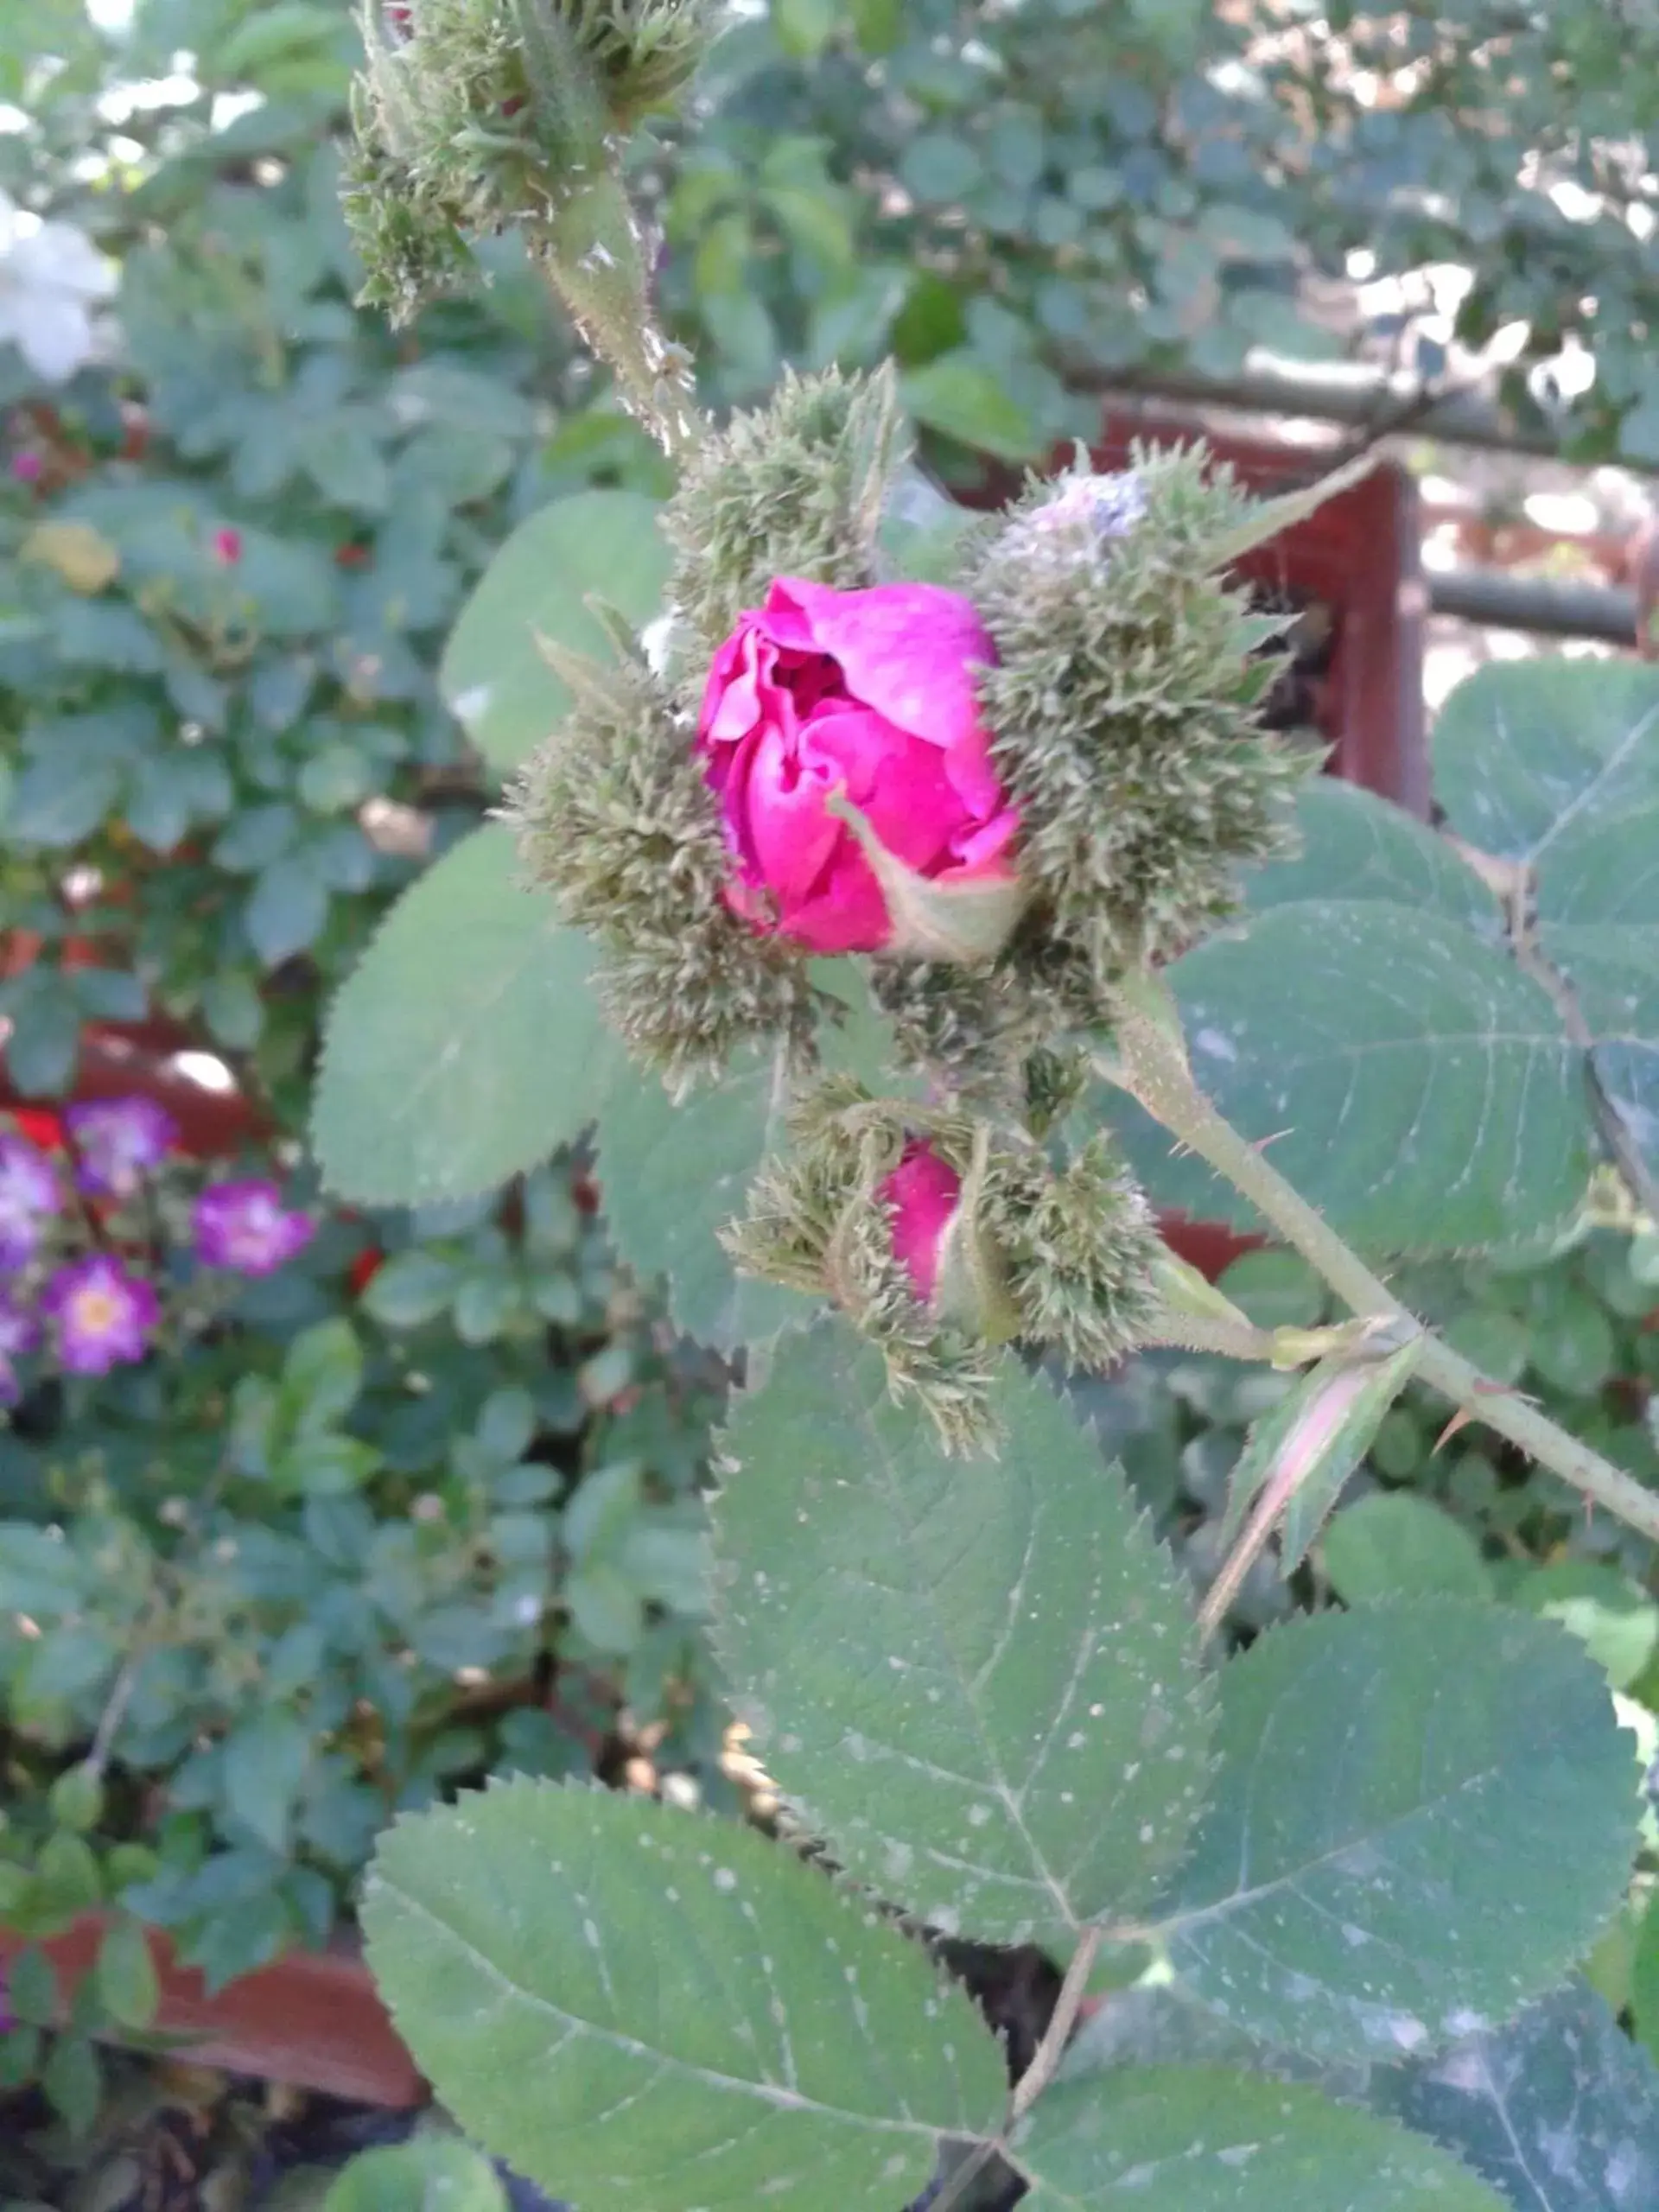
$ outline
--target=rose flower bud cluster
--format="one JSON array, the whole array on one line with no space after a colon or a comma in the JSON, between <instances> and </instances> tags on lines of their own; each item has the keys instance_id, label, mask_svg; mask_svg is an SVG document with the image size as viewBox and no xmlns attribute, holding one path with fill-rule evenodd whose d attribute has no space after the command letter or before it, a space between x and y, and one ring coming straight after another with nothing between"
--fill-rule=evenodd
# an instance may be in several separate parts
<instances>
[{"instance_id":1,"label":"rose flower bud cluster","mask_svg":"<svg viewBox=\"0 0 1659 2212\"><path fill-rule=\"evenodd\" d=\"M547 648L574 702L512 796L524 859L596 949L595 985L612 1025L673 1090L768 1055L795 1107L792 1153L763 1166L726 1243L739 1269L827 1299L883 1350L895 1388L917 1392L953 1446L984 1439L998 1347L1015 1339L1094 1370L1114 1363L1154 1327L1159 1243L1144 1199L1103 1137L1067 1154L1064 1134L1086 1090L1092 1040L1112 1025L1128 979L1176 957L1236 907L1241 867L1281 849L1306 757L1260 727L1259 707L1274 673L1262 622L1229 573L1261 518L1198 451L1135 455L1130 469L1033 483L996 518L973 522L915 496L891 377L786 378L768 405L696 441L662 523L675 554L664 619L605 664ZM926 1099L925 1108L823 1078L836 1031L860 995L889 1027L876 1048Z\"/></svg>"},{"instance_id":2,"label":"rose flower bud cluster","mask_svg":"<svg viewBox=\"0 0 1659 2212\"><path fill-rule=\"evenodd\" d=\"M1011 1341L1058 1348L1074 1365L1108 1368L1145 1339L1155 1316L1154 1269L1163 1249L1147 1204L1105 1138L1096 1138L1062 1166L1038 1146L963 1115L875 1099L849 1078L830 1078L800 1104L791 1123L790 1151L765 1163L751 1190L748 1211L723 1237L739 1271L825 1297L883 1351L895 1389L918 1396L951 1449L970 1449L995 1440L988 1402L998 1347Z\"/></svg>"}]
</instances>

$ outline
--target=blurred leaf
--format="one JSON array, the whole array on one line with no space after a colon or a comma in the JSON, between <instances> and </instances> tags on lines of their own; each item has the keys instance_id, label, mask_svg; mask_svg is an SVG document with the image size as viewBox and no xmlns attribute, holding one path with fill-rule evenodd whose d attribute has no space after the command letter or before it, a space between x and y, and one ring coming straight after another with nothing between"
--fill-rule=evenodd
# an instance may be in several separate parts
<instances>
[{"instance_id":1,"label":"blurred leaf","mask_svg":"<svg viewBox=\"0 0 1659 2212\"><path fill-rule=\"evenodd\" d=\"M439 675L444 696L491 768L505 774L556 731L570 705L568 690L541 654L537 636L571 652L605 660L613 654L607 632L585 603L594 595L641 627L657 614L670 568L669 550L657 526L658 503L634 492L594 489L563 499L526 519L499 550L451 631Z\"/></svg>"},{"instance_id":2,"label":"blurred leaf","mask_svg":"<svg viewBox=\"0 0 1659 2212\"><path fill-rule=\"evenodd\" d=\"M51 568L72 590L90 594L105 589L121 571L121 552L88 523L69 519L54 519L35 524L26 535L19 550L19 557L25 562L35 562Z\"/></svg>"},{"instance_id":3,"label":"blurred leaf","mask_svg":"<svg viewBox=\"0 0 1659 2212\"><path fill-rule=\"evenodd\" d=\"M260 1711L238 1722L226 1738L223 1765L224 1796L227 1813L269 1849L283 1857L289 1852L295 1806L311 1754L311 1734L306 1725L291 1713L273 1707Z\"/></svg>"},{"instance_id":4,"label":"blurred leaf","mask_svg":"<svg viewBox=\"0 0 1659 2212\"><path fill-rule=\"evenodd\" d=\"M64 2033L54 2038L41 2070L41 2088L74 2138L86 2138L97 2121L103 2101L104 2085L102 2064L94 2046L82 2035Z\"/></svg>"},{"instance_id":5,"label":"blurred leaf","mask_svg":"<svg viewBox=\"0 0 1659 2212\"><path fill-rule=\"evenodd\" d=\"M1046 441L1022 407L1009 395L995 372L969 351L946 354L905 373L899 384L901 403L918 423L978 452L1011 461L1034 461L1043 450Z\"/></svg>"},{"instance_id":6,"label":"blurred leaf","mask_svg":"<svg viewBox=\"0 0 1659 2212\"><path fill-rule=\"evenodd\" d=\"M550 902L518 887L511 833L492 825L464 839L404 894L334 1003L314 1109L313 1136L325 1179L343 1195L372 1204L426 1204L484 1192L577 1136L600 1104L614 1065L614 1049L587 983L591 956L585 940L560 924Z\"/></svg>"},{"instance_id":7,"label":"blurred leaf","mask_svg":"<svg viewBox=\"0 0 1659 2212\"><path fill-rule=\"evenodd\" d=\"M718 1231L744 1213L749 1182L763 1160L780 1146L791 1088L782 1055L750 1051L728 1069L718 1084L702 1086L677 1104L653 1077L636 1075L617 1081L600 1111L598 1141L606 1217L621 1256L644 1279L664 1277L673 1319L689 1334L721 1350L761 1339L805 1309L788 1290L736 1276L718 1241Z\"/></svg>"},{"instance_id":8,"label":"blurred leaf","mask_svg":"<svg viewBox=\"0 0 1659 2212\"><path fill-rule=\"evenodd\" d=\"M1347 1507L1331 1522L1325 1533L1322 1551L1325 1570L1338 1596L1350 1605L1439 1593L1472 1598L1491 1596L1491 1582L1478 1544L1463 1525L1431 1503L1408 1491L1376 1492Z\"/></svg>"},{"instance_id":9,"label":"blurred leaf","mask_svg":"<svg viewBox=\"0 0 1659 2212\"><path fill-rule=\"evenodd\" d=\"M279 857L257 876L245 909L245 920L250 944L267 968L272 968L313 944L326 925L329 897L308 853L294 853Z\"/></svg>"},{"instance_id":10,"label":"blurred leaf","mask_svg":"<svg viewBox=\"0 0 1659 2212\"><path fill-rule=\"evenodd\" d=\"M321 2202L321 2212L509 2212L509 2199L489 2160L462 2140L433 2133L422 2133L410 2142L359 2152L339 2174Z\"/></svg>"},{"instance_id":11,"label":"blurred leaf","mask_svg":"<svg viewBox=\"0 0 1659 2212\"><path fill-rule=\"evenodd\" d=\"M460 1276L454 1262L437 1254L417 1249L394 1255L378 1269L361 1295L365 1309L385 1327L397 1330L416 1327L446 1311L454 1299Z\"/></svg>"},{"instance_id":12,"label":"blurred leaf","mask_svg":"<svg viewBox=\"0 0 1659 2212\"><path fill-rule=\"evenodd\" d=\"M124 1916L111 1923L99 1945L96 1967L99 1995L111 2017L120 2025L137 2031L149 2028L154 2020L160 1998L159 1984L146 1932L141 1922Z\"/></svg>"},{"instance_id":13,"label":"blurred leaf","mask_svg":"<svg viewBox=\"0 0 1659 2212\"><path fill-rule=\"evenodd\" d=\"M1611 1687L1623 1691L1637 1682L1659 1648L1659 1603L1611 1563L1599 1560L1564 1559L1527 1568L1505 1588L1508 1601L1542 1618L1556 1621L1583 1644L1592 1657L1606 1670Z\"/></svg>"}]
</instances>

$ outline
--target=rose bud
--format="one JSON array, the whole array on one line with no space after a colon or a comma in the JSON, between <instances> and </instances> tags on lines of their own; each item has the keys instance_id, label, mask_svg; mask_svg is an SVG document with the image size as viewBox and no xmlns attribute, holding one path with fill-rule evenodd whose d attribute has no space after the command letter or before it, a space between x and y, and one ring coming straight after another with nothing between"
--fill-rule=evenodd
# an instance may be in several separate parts
<instances>
[{"instance_id":1,"label":"rose bud","mask_svg":"<svg viewBox=\"0 0 1659 2212\"><path fill-rule=\"evenodd\" d=\"M989 736L976 701L976 672L993 654L972 603L943 587L906 582L849 592L787 577L772 584L764 608L745 613L710 669L697 738L737 868L729 901L753 925L817 953L886 953L959 961L992 957L1014 927L1025 896L1008 855L1019 824L989 762Z\"/></svg>"},{"instance_id":2,"label":"rose bud","mask_svg":"<svg viewBox=\"0 0 1659 2212\"><path fill-rule=\"evenodd\" d=\"M880 1183L876 1195L892 1213L892 1248L906 1273L919 1302L931 1305L938 1277L942 1247L961 1200L963 1184L961 1175L925 1141L912 1140L906 1147L899 1166Z\"/></svg>"}]
</instances>

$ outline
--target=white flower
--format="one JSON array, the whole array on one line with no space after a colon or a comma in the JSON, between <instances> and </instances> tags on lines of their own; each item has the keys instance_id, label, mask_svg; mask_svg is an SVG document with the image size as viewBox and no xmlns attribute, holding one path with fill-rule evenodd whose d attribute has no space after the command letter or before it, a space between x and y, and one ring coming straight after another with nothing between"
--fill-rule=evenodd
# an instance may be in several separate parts
<instances>
[{"instance_id":1,"label":"white flower","mask_svg":"<svg viewBox=\"0 0 1659 2212\"><path fill-rule=\"evenodd\" d=\"M67 223L41 220L0 194L0 343L15 343L35 373L48 382L64 382L90 359L97 349L91 304L111 297L118 288L118 276L81 229Z\"/></svg>"}]
</instances>

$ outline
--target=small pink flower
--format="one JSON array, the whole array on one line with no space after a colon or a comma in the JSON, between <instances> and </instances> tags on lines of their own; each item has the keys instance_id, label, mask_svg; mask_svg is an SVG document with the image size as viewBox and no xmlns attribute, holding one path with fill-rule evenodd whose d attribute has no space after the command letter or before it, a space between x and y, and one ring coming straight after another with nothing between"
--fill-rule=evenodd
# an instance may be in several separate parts
<instances>
[{"instance_id":1,"label":"small pink flower","mask_svg":"<svg viewBox=\"0 0 1659 2212\"><path fill-rule=\"evenodd\" d=\"M205 1265L251 1276L268 1275L297 1255L315 1235L315 1225L305 1214L284 1209L277 1186L264 1180L247 1179L210 1185L195 1201L193 1225L197 1254Z\"/></svg>"},{"instance_id":2,"label":"small pink flower","mask_svg":"<svg viewBox=\"0 0 1659 2212\"><path fill-rule=\"evenodd\" d=\"M852 827L825 803L840 795L859 809L880 848L901 867L943 893L1014 882L1007 853L1019 826L989 761L989 741L975 694L975 667L991 662L995 651L969 601L932 584L900 583L849 592L788 577L773 583L763 609L745 613L712 664L699 722L698 745L721 806L737 871L730 903L750 922L819 953L905 950L877 874Z\"/></svg>"},{"instance_id":3,"label":"small pink flower","mask_svg":"<svg viewBox=\"0 0 1659 2212\"><path fill-rule=\"evenodd\" d=\"M212 540L213 557L219 565L227 568L235 566L242 559L243 542L241 532L233 527L226 526L216 531Z\"/></svg>"},{"instance_id":4,"label":"small pink flower","mask_svg":"<svg viewBox=\"0 0 1659 2212\"><path fill-rule=\"evenodd\" d=\"M137 1363L145 1356L149 1337L160 1320L156 1294L149 1283L130 1274L109 1255L99 1253L56 1270L41 1295L41 1309L53 1322L55 1350L63 1368L73 1373L105 1374L116 1365Z\"/></svg>"},{"instance_id":5,"label":"small pink flower","mask_svg":"<svg viewBox=\"0 0 1659 2212\"><path fill-rule=\"evenodd\" d=\"M930 1306L936 1290L943 1240L961 1202L961 1176L924 1140L912 1140L906 1144L899 1165L879 1185L876 1198L892 1211L892 1249L909 1276L919 1302Z\"/></svg>"},{"instance_id":6,"label":"small pink flower","mask_svg":"<svg viewBox=\"0 0 1659 2212\"><path fill-rule=\"evenodd\" d=\"M26 485L32 485L39 481L44 474L44 464L39 454L23 450L12 455L10 465L10 473L15 480Z\"/></svg>"},{"instance_id":7,"label":"small pink flower","mask_svg":"<svg viewBox=\"0 0 1659 2212\"><path fill-rule=\"evenodd\" d=\"M148 1173L159 1166L179 1135L178 1125L162 1107L143 1095L73 1104L66 1110L65 1120L77 1154L76 1182L83 1192L124 1200L136 1194Z\"/></svg>"}]
</instances>

